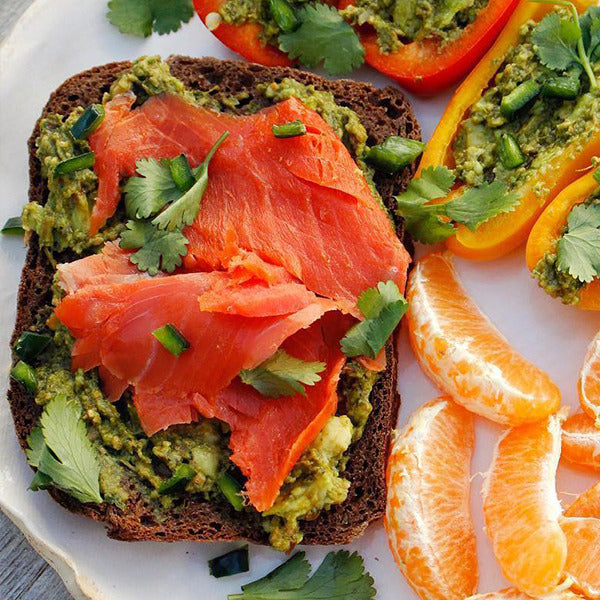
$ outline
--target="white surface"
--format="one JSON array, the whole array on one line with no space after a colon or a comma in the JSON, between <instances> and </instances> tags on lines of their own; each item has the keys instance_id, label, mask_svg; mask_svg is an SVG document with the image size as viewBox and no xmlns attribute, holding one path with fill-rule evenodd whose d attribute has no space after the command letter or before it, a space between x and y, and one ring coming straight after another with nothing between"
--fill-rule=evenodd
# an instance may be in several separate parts
<instances>
[{"instance_id":1,"label":"white surface","mask_svg":"<svg viewBox=\"0 0 600 600\"><path fill-rule=\"evenodd\" d=\"M108 540L101 525L66 512L46 494L26 491L32 475L17 444L5 394L10 361L8 342L14 321L17 284L25 253L21 240L0 238L0 301L2 308L0 327L0 504L41 554L57 569L75 597L99 600L161 600L172 597L181 600L225 600L227 593L237 592L240 585L256 578L280 563L284 556L264 548L251 548L251 573L218 581L208 575L206 560L225 551L227 544L161 543L122 543ZM0 223L19 212L27 197L27 138L49 94L67 77L92 66L146 54L234 57L231 53L206 31L196 17L176 34L144 40L120 35L105 19L106 0L38 0L26 13L0 51L0 180L2 184ZM512 343L527 357L552 374L563 393L565 403L576 408L576 381L586 347L600 325L600 315L566 307L542 293L528 276L522 249L504 259L483 265L458 261L458 268L470 293ZM375 579L379 600L412 600L416 598L393 563L381 524L376 524L351 548L360 551ZM415 407L439 393L420 371L403 336L400 348L400 390L403 402L399 421L404 424ZM477 524L481 564L480 591L491 591L506 585L492 556L490 545L482 530L481 503L479 497L481 477L474 474L472 495L474 520ZM500 428L480 419L477 426L477 447L472 473L486 472ZM565 503L592 483L593 477L561 466L558 486ZM426 139L430 136L447 98L413 103L423 128ZM365 69L357 77L381 85L386 80ZM330 549L308 549L308 555L315 566Z\"/></svg>"}]
</instances>

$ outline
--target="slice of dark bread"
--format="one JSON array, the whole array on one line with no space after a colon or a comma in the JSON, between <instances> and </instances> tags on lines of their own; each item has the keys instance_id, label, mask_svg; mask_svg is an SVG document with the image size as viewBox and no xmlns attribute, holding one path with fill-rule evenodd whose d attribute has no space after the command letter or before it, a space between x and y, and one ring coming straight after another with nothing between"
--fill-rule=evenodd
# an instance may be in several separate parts
<instances>
[{"instance_id":1,"label":"slice of dark bread","mask_svg":"<svg viewBox=\"0 0 600 600\"><path fill-rule=\"evenodd\" d=\"M420 129L408 102L400 91L393 88L377 89L368 84L345 80L330 81L313 74L289 68L270 68L238 61L222 61L212 58L193 58L175 56L168 59L173 74L191 88L209 90L217 86L222 93L249 92L249 100L259 97L254 88L260 83L276 81L289 77L333 93L338 104L350 107L358 114L369 135L369 144L379 143L392 134L420 140ZM318 518L302 523L305 544L344 544L362 534L370 523L384 514L386 496L385 473L390 433L394 426L400 401L397 391L397 362L394 344L390 342L386 348L388 367L374 388L371 398L374 408L361 440L350 448L346 475L351 483L347 501L320 514ZM110 504L98 505L83 504L59 490L51 490L52 496L66 508L105 523L110 537L131 541L145 540L166 541L186 540L207 541L243 539L258 543L269 543L258 516L235 512L226 501L210 502L195 496L189 496L172 516L158 522L149 506L140 499L131 499L124 511ZM36 314L50 302L53 270L45 252L40 251L35 235L31 238L18 294L18 311L13 341L35 322ZM76 107L99 102L112 83L131 63L121 62L97 67L74 76L61 85L51 96L41 116L53 113L68 114ZM25 449L27 436L36 424L41 410L19 384L12 381L8 396L20 444ZM44 203L47 197L47 186L41 175L35 144L39 131L39 121L29 141L30 163L30 200ZM376 184L387 205L392 206L393 196L403 190L414 173L414 167L408 167L394 177L376 174ZM412 245L405 235L403 224L397 223L397 233L412 252ZM76 256L65 253L59 260L74 260Z\"/></svg>"}]
</instances>

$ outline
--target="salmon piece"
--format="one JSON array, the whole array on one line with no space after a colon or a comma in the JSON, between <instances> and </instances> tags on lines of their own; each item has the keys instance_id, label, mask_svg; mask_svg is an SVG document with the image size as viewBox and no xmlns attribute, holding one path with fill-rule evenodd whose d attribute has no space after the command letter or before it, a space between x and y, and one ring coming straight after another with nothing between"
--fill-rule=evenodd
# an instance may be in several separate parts
<instances>
[{"instance_id":1,"label":"salmon piece","mask_svg":"<svg viewBox=\"0 0 600 600\"><path fill-rule=\"evenodd\" d=\"M337 308L331 301L316 296L299 283L283 283L269 287L258 279L234 285L231 274L226 272L188 273L159 278L142 278L134 282L86 286L65 297L56 309L55 314L76 339L72 355L72 367L87 370L99 366L112 375L110 389L119 389L126 384L148 392L166 391L170 394L198 393L211 397L227 386L241 370L254 368L273 354L288 337L317 320L326 312ZM171 322L189 342L190 348L178 357L171 354L151 335L153 330ZM208 309L201 309L203 296L208 293L213 300ZM213 290L222 298L233 298L219 304L215 302ZM107 395L113 400L119 398L107 388Z\"/></svg>"},{"instance_id":2,"label":"salmon piece","mask_svg":"<svg viewBox=\"0 0 600 600\"><path fill-rule=\"evenodd\" d=\"M119 179L135 174L135 162L141 158L169 158L184 153L194 166L200 163L224 131L231 132L214 157L209 168L209 182L197 220L183 232L190 241L184 263L188 270L211 270L223 268L223 257L233 230L240 248L252 252L269 263L284 267L294 278L303 282L309 290L335 301L359 318L355 300L362 291L382 281L392 280L404 291L409 257L385 212L373 196L362 173L332 128L316 113L293 97L253 115L242 117L219 113L195 106L176 96L166 94L153 97L120 121L106 120L89 139L97 154L95 169L100 181L99 196L93 211L94 224L103 224L115 211L120 198ZM307 135L285 139L275 138L271 126L300 119L307 127Z\"/></svg>"}]
</instances>

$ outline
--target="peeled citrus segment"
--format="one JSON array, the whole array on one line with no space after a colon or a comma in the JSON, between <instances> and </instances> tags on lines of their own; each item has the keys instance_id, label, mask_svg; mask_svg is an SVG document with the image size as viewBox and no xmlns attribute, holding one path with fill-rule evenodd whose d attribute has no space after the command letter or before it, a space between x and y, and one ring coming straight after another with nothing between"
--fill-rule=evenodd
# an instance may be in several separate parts
<instances>
[{"instance_id":1,"label":"peeled citrus segment","mask_svg":"<svg viewBox=\"0 0 600 600\"><path fill-rule=\"evenodd\" d=\"M595 427L594 422L586 413L578 413L568 418L563 425L562 442L562 456L568 461L578 465L588 467L600 472L600 428Z\"/></svg>"},{"instance_id":2,"label":"peeled citrus segment","mask_svg":"<svg viewBox=\"0 0 600 600\"><path fill-rule=\"evenodd\" d=\"M536 600L535 598L520 591L514 588L509 588L501 591L483 594L478 594L470 597L464 600ZM566 590L544 595L544 600L584 600L583 597L569 590Z\"/></svg>"},{"instance_id":3,"label":"peeled citrus segment","mask_svg":"<svg viewBox=\"0 0 600 600\"><path fill-rule=\"evenodd\" d=\"M461 600L476 591L478 576L475 535L469 507L470 483L470 465L474 442L473 416L445 396L425 404L413 414L407 426L396 436L388 466L388 487L387 508L384 522L392 552L396 562L412 587L423 600Z\"/></svg>"},{"instance_id":4,"label":"peeled citrus segment","mask_svg":"<svg viewBox=\"0 0 600 600\"><path fill-rule=\"evenodd\" d=\"M590 517L600 519L600 481L580 495L568 508L565 512L565 516L570 517Z\"/></svg>"},{"instance_id":5,"label":"peeled citrus segment","mask_svg":"<svg viewBox=\"0 0 600 600\"><path fill-rule=\"evenodd\" d=\"M564 518L561 524L567 538L568 554L565 572L574 582L573 587L584 594L588 598L595 599L600 598L600 519L592 518Z\"/></svg>"},{"instance_id":6,"label":"peeled citrus segment","mask_svg":"<svg viewBox=\"0 0 600 600\"><path fill-rule=\"evenodd\" d=\"M467 295L459 280L448 253L432 253L420 260L411 273L408 289L408 330L413 349L424 371L436 384L456 401L471 411L497 422L514 426L543 419L557 411L560 403L560 392L547 374L532 364L514 349Z\"/></svg>"},{"instance_id":7,"label":"peeled citrus segment","mask_svg":"<svg viewBox=\"0 0 600 600\"><path fill-rule=\"evenodd\" d=\"M561 508L555 489L556 472L561 450L561 417L556 415L536 423L510 429L499 440L491 467L486 477L483 490L485 525L493 546L494 553L506 578L521 591L533 595L545 594L554 591L561 581L567 556L566 538L560 526Z\"/></svg>"},{"instance_id":8,"label":"peeled citrus segment","mask_svg":"<svg viewBox=\"0 0 600 600\"><path fill-rule=\"evenodd\" d=\"M596 426L600 428L600 332L597 333L588 348L580 374L580 378L578 383L580 402L582 408L595 422Z\"/></svg>"}]
</instances>

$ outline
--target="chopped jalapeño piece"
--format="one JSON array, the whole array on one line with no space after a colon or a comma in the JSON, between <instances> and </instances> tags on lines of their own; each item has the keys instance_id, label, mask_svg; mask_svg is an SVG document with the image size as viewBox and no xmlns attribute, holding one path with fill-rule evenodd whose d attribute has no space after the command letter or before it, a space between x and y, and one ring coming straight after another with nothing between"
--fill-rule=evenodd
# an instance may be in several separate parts
<instances>
[{"instance_id":1,"label":"chopped jalape\u00f1o piece","mask_svg":"<svg viewBox=\"0 0 600 600\"><path fill-rule=\"evenodd\" d=\"M272 131L276 138L287 138L300 136L305 135L307 131L305 125L300 120L296 120L291 122L283 124L277 125L272 125Z\"/></svg>"},{"instance_id":2,"label":"chopped jalape\u00f1o piece","mask_svg":"<svg viewBox=\"0 0 600 600\"><path fill-rule=\"evenodd\" d=\"M50 336L28 331L24 331L13 345L13 350L18 358L26 362L30 362L34 359L47 347L51 340Z\"/></svg>"},{"instance_id":3,"label":"chopped jalape\u00f1o piece","mask_svg":"<svg viewBox=\"0 0 600 600\"><path fill-rule=\"evenodd\" d=\"M511 92L502 98L500 109L501 114L508 119L512 118L514 114L524 107L540 93L541 87L536 81L532 79L525 82L519 85Z\"/></svg>"},{"instance_id":4,"label":"chopped jalape\u00f1o piece","mask_svg":"<svg viewBox=\"0 0 600 600\"><path fill-rule=\"evenodd\" d=\"M85 139L98 128L104 119L105 115L104 107L100 104L94 104L87 108L77 120L72 127L70 131L72 136L75 140L80 140Z\"/></svg>"},{"instance_id":5,"label":"chopped jalape\u00f1o piece","mask_svg":"<svg viewBox=\"0 0 600 600\"><path fill-rule=\"evenodd\" d=\"M229 473L226 472L221 475L217 481L220 489L223 494L237 512L242 510L244 505L241 493L242 487L236 479Z\"/></svg>"},{"instance_id":6,"label":"chopped jalape\u00f1o piece","mask_svg":"<svg viewBox=\"0 0 600 600\"><path fill-rule=\"evenodd\" d=\"M249 565L248 546L246 545L239 548L235 549L221 556L215 558L208 561L210 575L216 578L225 577L247 572L249 571Z\"/></svg>"},{"instance_id":7,"label":"chopped jalape\u00f1o piece","mask_svg":"<svg viewBox=\"0 0 600 600\"><path fill-rule=\"evenodd\" d=\"M503 167L510 170L518 167L522 165L526 162L527 158L522 151L516 138L511 133L503 133L499 138L497 143L498 155Z\"/></svg>"},{"instance_id":8,"label":"chopped jalape\u00f1o piece","mask_svg":"<svg viewBox=\"0 0 600 600\"><path fill-rule=\"evenodd\" d=\"M395 173L402 168L410 164L421 155L425 147L423 142L398 136L390 136L381 144L371 147L365 156L366 161L377 169L391 175Z\"/></svg>"},{"instance_id":9,"label":"chopped jalape\u00f1o piece","mask_svg":"<svg viewBox=\"0 0 600 600\"><path fill-rule=\"evenodd\" d=\"M193 172L185 155L182 154L169 161L169 169L174 182L180 191L187 192L196 182Z\"/></svg>"},{"instance_id":10,"label":"chopped jalape\u00f1o piece","mask_svg":"<svg viewBox=\"0 0 600 600\"><path fill-rule=\"evenodd\" d=\"M176 356L181 355L185 350L189 348L189 343L186 339L176 327L170 323L169 323L153 331L152 334L168 352Z\"/></svg>"},{"instance_id":11,"label":"chopped jalape\u00f1o piece","mask_svg":"<svg viewBox=\"0 0 600 600\"><path fill-rule=\"evenodd\" d=\"M34 394L37 389L37 378L34 369L29 365L21 360L13 367L10 373L11 377L23 385L29 393Z\"/></svg>"},{"instance_id":12,"label":"chopped jalape\u00f1o piece","mask_svg":"<svg viewBox=\"0 0 600 600\"><path fill-rule=\"evenodd\" d=\"M84 169L93 167L95 162L95 156L94 152L88 152L86 153L69 158L57 164L53 172L53 176L69 174Z\"/></svg>"},{"instance_id":13,"label":"chopped jalape\u00f1o piece","mask_svg":"<svg viewBox=\"0 0 600 600\"><path fill-rule=\"evenodd\" d=\"M7 220L2 228L1 232L6 235L24 235L24 230L23 225L21 217L12 217Z\"/></svg>"}]
</instances>

